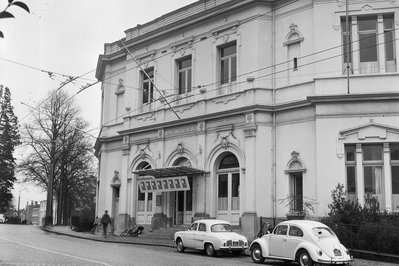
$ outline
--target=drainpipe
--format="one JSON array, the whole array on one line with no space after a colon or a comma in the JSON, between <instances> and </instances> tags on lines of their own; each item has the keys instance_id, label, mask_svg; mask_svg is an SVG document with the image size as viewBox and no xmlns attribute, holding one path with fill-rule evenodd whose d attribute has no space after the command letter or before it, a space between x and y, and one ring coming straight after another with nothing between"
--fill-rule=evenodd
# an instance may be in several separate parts
<instances>
[{"instance_id":1,"label":"drainpipe","mask_svg":"<svg viewBox=\"0 0 399 266\"><path fill-rule=\"evenodd\" d=\"M272 148L273 152L272 157L272 169L273 191L273 201L272 199L273 204L272 208L273 212L273 227L275 227L276 223L277 204L276 195L276 113L274 108L276 104L276 79L275 75L276 69L276 54L275 49L276 45L275 28L276 23L275 22L275 5L273 5L272 10L272 67L272 107L273 105L272 112Z\"/></svg>"}]
</instances>

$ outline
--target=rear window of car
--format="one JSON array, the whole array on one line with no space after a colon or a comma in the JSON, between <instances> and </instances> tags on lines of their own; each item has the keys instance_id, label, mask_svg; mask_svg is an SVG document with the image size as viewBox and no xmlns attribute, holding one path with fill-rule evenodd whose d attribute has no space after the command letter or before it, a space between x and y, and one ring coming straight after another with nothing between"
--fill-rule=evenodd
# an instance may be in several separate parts
<instances>
[{"instance_id":1,"label":"rear window of car","mask_svg":"<svg viewBox=\"0 0 399 266\"><path fill-rule=\"evenodd\" d=\"M215 224L211 226L211 232L230 232L232 231L231 226L230 224Z\"/></svg>"},{"instance_id":2,"label":"rear window of car","mask_svg":"<svg viewBox=\"0 0 399 266\"><path fill-rule=\"evenodd\" d=\"M316 227L312 229L313 232L316 236L320 238L327 237L335 236L334 232L329 228L325 227Z\"/></svg>"}]
</instances>

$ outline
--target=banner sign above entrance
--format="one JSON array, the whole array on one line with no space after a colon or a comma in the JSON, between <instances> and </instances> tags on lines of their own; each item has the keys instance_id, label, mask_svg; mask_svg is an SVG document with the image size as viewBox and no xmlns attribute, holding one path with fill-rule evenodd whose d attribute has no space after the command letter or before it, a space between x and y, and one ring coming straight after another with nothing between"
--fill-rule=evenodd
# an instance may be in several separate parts
<instances>
[{"instance_id":1,"label":"banner sign above entrance","mask_svg":"<svg viewBox=\"0 0 399 266\"><path fill-rule=\"evenodd\" d=\"M141 192L143 193L148 192L162 192L181 191L190 190L190 187L187 176L176 176L178 177L163 178L140 180L138 180L138 184Z\"/></svg>"}]
</instances>

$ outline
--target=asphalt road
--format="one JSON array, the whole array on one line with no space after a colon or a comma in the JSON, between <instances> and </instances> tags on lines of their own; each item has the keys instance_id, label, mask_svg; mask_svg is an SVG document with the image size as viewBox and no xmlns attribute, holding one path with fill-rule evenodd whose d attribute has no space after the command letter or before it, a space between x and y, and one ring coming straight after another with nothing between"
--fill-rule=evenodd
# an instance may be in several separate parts
<instances>
[{"instance_id":1,"label":"asphalt road","mask_svg":"<svg viewBox=\"0 0 399 266\"><path fill-rule=\"evenodd\" d=\"M106 243L53 234L42 231L39 227L26 225L14 225L0 224L0 265L251 265L255 265L248 256L243 256L221 255L217 257L207 257L203 253L195 251L187 251L184 253L179 253L174 249L166 247L148 246L125 244ZM362 260L356 260L353 264L354 266L373 265L388 266L393 264ZM296 265L275 261L266 261L263 265Z\"/></svg>"}]
</instances>

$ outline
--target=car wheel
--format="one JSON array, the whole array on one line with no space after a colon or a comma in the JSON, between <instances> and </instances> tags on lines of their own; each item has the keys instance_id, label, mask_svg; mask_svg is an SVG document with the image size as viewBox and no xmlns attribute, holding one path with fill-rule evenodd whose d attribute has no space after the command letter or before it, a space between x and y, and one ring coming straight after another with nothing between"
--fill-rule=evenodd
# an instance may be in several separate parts
<instances>
[{"instance_id":1,"label":"car wheel","mask_svg":"<svg viewBox=\"0 0 399 266\"><path fill-rule=\"evenodd\" d=\"M181 253L184 252L185 248L183 244L183 241L179 238L176 242L176 247L177 251Z\"/></svg>"},{"instance_id":2,"label":"car wheel","mask_svg":"<svg viewBox=\"0 0 399 266\"><path fill-rule=\"evenodd\" d=\"M260 246L261 245L255 244L251 249L251 257L253 262L258 263L263 263L265 259L262 254L262 250Z\"/></svg>"},{"instance_id":3,"label":"car wheel","mask_svg":"<svg viewBox=\"0 0 399 266\"><path fill-rule=\"evenodd\" d=\"M299 254L299 255L298 259L299 265L304 266L313 266L313 261L309 254L306 250L301 250Z\"/></svg>"},{"instance_id":4,"label":"car wheel","mask_svg":"<svg viewBox=\"0 0 399 266\"><path fill-rule=\"evenodd\" d=\"M206 243L205 250L206 254L209 256L215 256L216 254L216 252L213 245L209 243L207 245Z\"/></svg>"}]
</instances>

